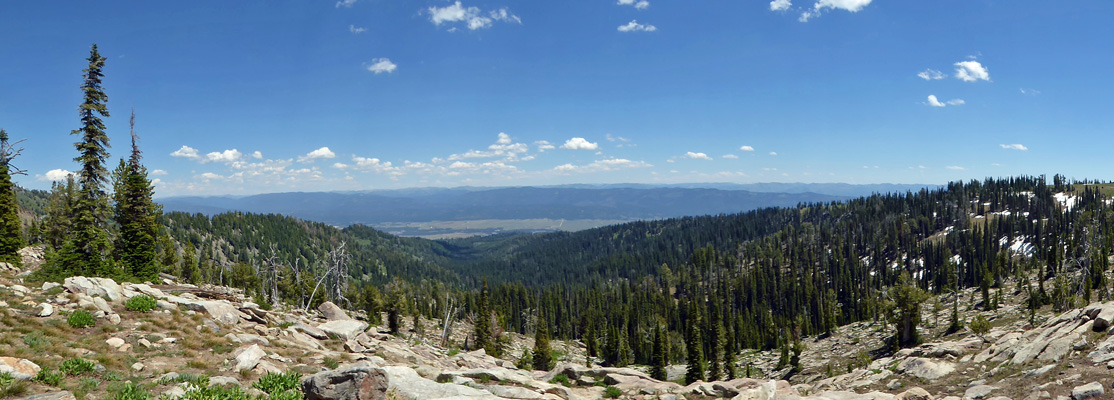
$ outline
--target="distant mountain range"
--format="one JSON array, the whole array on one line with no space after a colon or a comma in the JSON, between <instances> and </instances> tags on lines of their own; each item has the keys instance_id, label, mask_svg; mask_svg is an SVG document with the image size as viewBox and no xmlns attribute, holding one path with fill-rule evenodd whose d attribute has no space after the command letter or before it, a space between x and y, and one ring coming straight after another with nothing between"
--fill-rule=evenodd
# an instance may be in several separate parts
<instances>
[{"instance_id":1,"label":"distant mountain range","mask_svg":"<svg viewBox=\"0 0 1114 400\"><path fill-rule=\"evenodd\" d=\"M264 194L248 196L174 197L159 199L166 211L212 214L234 211L281 214L339 226L362 224L374 226L386 223L404 222L535 219L540 218L578 220L588 219L611 220L632 220L742 212L762 207L794 206L800 203L836 201L881 192L901 192L921 189L927 185L876 185L767 183L763 184L643 185L637 184L486 188L482 187L420 188L358 192L299 192Z\"/></svg>"}]
</instances>

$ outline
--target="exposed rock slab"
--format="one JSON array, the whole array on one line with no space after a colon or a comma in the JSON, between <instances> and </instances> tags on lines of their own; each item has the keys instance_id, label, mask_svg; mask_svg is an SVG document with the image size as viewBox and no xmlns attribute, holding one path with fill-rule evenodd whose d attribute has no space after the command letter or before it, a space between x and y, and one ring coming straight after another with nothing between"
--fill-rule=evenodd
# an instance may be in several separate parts
<instances>
[{"instance_id":1,"label":"exposed rock slab","mask_svg":"<svg viewBox=\"0 0 1114 400\"><path fill-rule=\"evenodd\" d=\"M348 340L353 339L368 328L369 325L366 322L354 320L338 320L327 322L318 326L319 329L328 335L337 337L343 340Z\"/></svg>"},{"instance_id":2,"label":"exposed rock slab","mask_svg":"<svg viewBox=\"0 0 1114 400\"><path fill-rule=\"evenodd\" d=\"M345 368L318 373L304 379L302 383L302 390L307 400L380 400L385 399L388 386L387 374L382 369L374 367L371 363L362 362Z\"/></svg>"}]
</instances>

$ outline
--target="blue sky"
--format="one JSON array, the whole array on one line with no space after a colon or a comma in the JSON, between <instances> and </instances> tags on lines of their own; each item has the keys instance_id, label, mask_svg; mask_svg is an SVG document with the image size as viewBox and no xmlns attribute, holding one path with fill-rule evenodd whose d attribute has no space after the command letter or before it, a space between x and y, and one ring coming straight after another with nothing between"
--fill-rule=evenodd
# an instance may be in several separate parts
<instances>
[{"instance_id":1,"label":"blue sky","mask_svg":"<svg viewBox=\"0 0 1114 400\"><path fill-rule=\"evenodd\" d=\"M464 0L246 1L174 2L5 2L0 12L0 125L14 138L28 139L15 165L28 171L17 183L39 189L76 168L70 131L79 127L81 70L93 42L107 58L105 86L112 116L107 120L114 164L128 150L128 112L134 108L143 151L160 196L474 185L489 186L583 183L780 182L935 183L992 176L1062 173L1075 178L1110 179L1112 174L1114 58L1110 45L1114 1L986 1L800 0L750 1L612 0L588 1Z\"/></svg>"}]
</instances>

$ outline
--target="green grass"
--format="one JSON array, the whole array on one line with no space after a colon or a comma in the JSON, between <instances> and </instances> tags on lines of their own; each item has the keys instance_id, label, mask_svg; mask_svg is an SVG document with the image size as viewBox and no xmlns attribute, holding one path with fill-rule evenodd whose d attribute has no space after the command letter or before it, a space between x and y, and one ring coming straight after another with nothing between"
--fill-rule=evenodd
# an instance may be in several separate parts
<instances>
[{"instance_id":1,"label":"green grass","mask_svg":"<svg viewBox=\"0 0 1114 400\"><path fill-rule=\"evenodd\" d=\"M564 374L559 374L552 378L549 383L556 384L560 384L567 387L571 386L569 377Z\"/></svg>"},{"instance_id":2,"label":"green grass","mask_svg":"<svg viewBox=\"0 0 1114 400\"><path fill-rule=\"evenodd\" d=\"M336 369L339 365L339 361L335 359L328 357L327 357L323 359L323 364L330 369Z\"/></svg>"},{"instance_id":3,"label":"green grass","mask_svg":"<svg viewBox=\"0 0 1114 400\"><path fill-rule=\"evenodd\" d=\"M18 381L10 374L6 372L0 374L0 398L15 397L23 394L27 391L26 382Z\"/></svg>"},{"instance_id":4,"label":"green grass","mask_svg":"<svg viewBox=\"0 0 1114 400\"><path fill-rule=\"evenodd\" d=\"M44 346L49 346L51 343L51 341L43 337L43 333L39 331L35 331L23 336L23 342L29 347L33 349L37 349Z\"/></svg>"},{"instance_id":5,"label":"green grass","mask_svg":"<svg viewBox=\"0 0 1114 400\"><path fill-rule=\"evenodd\" d=\"M618 398L622 395L622 391L618 388L613 386L606 386L603 396L605 398L609 398L613 399Z\"/></svg>"}]
</instances>

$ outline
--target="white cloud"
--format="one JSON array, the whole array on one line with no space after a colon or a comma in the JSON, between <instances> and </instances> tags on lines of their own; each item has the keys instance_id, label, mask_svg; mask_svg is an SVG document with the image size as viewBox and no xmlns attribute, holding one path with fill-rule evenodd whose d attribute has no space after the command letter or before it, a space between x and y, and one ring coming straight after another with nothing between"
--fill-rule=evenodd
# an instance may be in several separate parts
<instances>
[{"instance_id":1,"label":"white cloud","mask_svg":"<svg viewBox=\"0 0 1114 400\"><path fill-rule=\"evenodd\" d=\"M650 3L645 0L618 0L617 5L628 5L633 7L639 10L643 10L649 7Z\"/></svg>"},{"instance_id":2,"label":"white cloud","mask_svg":"<svg viewBox=\"0 0 1114 400\"><path fill-rule=\"evenodd\" d=\"M237 161L242 158L242 153L235 149L227 150L221 152L211 152L205 155L207 159L202 162L213 162L232 163Z\"/></svg>"},{"instance_id":3,"label":"white cloud","mask_svg":"<svg viewBox=\"0 0 1114 400\"><path fill-rule=\"evenodd\" d=\"M575 137L567 140L561 147L562 149L575 150L586 150L593 151L598 149L598 143L594 143L590 142L583 138L579 137Z\"/></svg>"},{"instance_id":4,"label":"white cloud","mask_svg":"<svg viewBox=\"0 0 1114 400\"><path fill-rule=\"evenodd\" d=\"M964 105L965 101L961 99L953 99L946 102L942 102L934 95L928 95L926 104L932 107L942 108L950 105L955 106Z\"/></svg>"},{"instance_id":5,"label":"white cloud","mask_svg":"<svg viewBox=\"0 0 1114 400\"><path fill-rule=\"evenodd\" d=\"M586 165L578 166L571 164L566 164L555 167L554 170L558 172L567 173L575 172L582 173L586 173L608 171L631 168L643 168L652 167L652 165L641 161L634 161L626 159L617 159L614 158L610 159L598 160Z\"/></svg>"},{"instance_id":6,"label":"white cloud","mask_svg":"<svg viewBox=\"0 0 1114 400\"><path fill-rule=\"evenodd\" d=\"M49 171L48 171L43 175L37 175L37 179L41 181L61 181L65 180L74 173L63 169L54 169Z\"/></svg>"},{"instance_id":7,"label":"white cloud","mask_svg":"<svg viewBox=\"0 0 1114 400\"><path fill-rule=\"evenodd\" d=\"M977 61L971 60L954 63L956 67L955 73L955 77L966 82L975 82L981 80L986 81L990 80L987 68Z\"/></svg>"},{"instance_id":8,"label":"white cloud","mask_svg":"<svg viewBox=\"0 0 1114 400\"><path fill-rule=\"evenodd\" d=\"M966 168L959 166L946 166L945 168L949 170L954 170L958 171L965 170Z\"/></svg>"},{"instance_id":9,"label":"white cloud","mask_svg":"<svg viewBox=\"0 0 1114 400\"><path fill-rule=\"evenodd\" d=\"M223 176L210 172L206 172L200 175L199 176L199 177L205 180L219 180L224 178Z\"/></svg>"},{"instance_id":10,"label":"white cloud","mask_svg":"<svg viewBox=\"0 0 1114 400\"><path fill-rule=\"evenodd\" d=\"M319 159L331 159L336 157L336 154L327 147L322 147L308 153L304 156L298 157L298 163L311 163Z\"/></svg>"},{"instance_id":11,"label":"white cloud","mask_svg":"<svg viewBox=\"0 0 1114 400\"><path fill-rule=\"evenodd\" d=\"M755 150L753 147L748 145L745 145L740 147L740 150L746 152L754 152Z\"/></svg>"},{"instance_id":12,"label":"white cloud","mask_svg":"<svg viewBox=\"0 0 1114 400\"><path fill-rule=\"evenodd\" d=\"M354 34L358 34L363 33L367 31L367 29L362 27L354 27L356 26L350 24L349 28L350 32Z\"/></svg>"},{"instance_id":13,"label":"white cloud","mask_svg":"<svg viewBox=\"0 0 1114 400\"><path fill-rule=\"evenodd\" d=\"M1028 149L1027 147L1021 144L1000 144L1001 149L1016 150L1023 151L1027 151Z\"/></svg>"},{"instance_id":14,"label":"white cloud","mask_svg":"<svg viewBox=\"0 0 1114 400\"><path fill-rule=\"evenodd\" d=\"M397 65L393 63L387 58L376 58L372 60L370 65L365 64L365 67L367 70L376 74L387 73L393 73L397 69Z\"/></svg>"},{"instance_id":15,"label":"white cloud","mask_svg":"<svg viewBox=\"0 0 1114 400\"><path fill-rule=\"evenodd\" d=\"M712 158L705 153L701 152L693 152L689 151L691 152L686 152L686 153L683 157L691 159L707 160L709 161L713 160Z\"/></svg>"},{"instance_id":16,"label":"white cloud","mask_svg":"<svg viewBox=\"0 0 1114 400\"><path fill-rule=\"evenodd\" d=\"M806 22L812 18L820 16L826 9L840 9L854 13L860 11L872 2L872 0L817 0L812 9L803 11L798 20L801 22Z\"/></svg>"},{"instance_id":17,"label":"white cloud","mask_svg":"<svg viewBox=\"0 0 1114 400\"><path fill-rule=\"evenodd\" d=\"M618 141L623 142L628 142L632 141L630 139L619 136L614 136L611 134L606 134L606 139L610 142L614 142Z\"/></svg>"},{"instance_id":18,"label":"white cloud","mask_svg":"<svg viewBox=\"0 0 1114 400\"><path fill-rule=\"evenodd\" d=\"M262 155L261 151L254 151L252 154L252 158L257 159L263 159L263 155Z\"/></svg>"},{"instance_id":19,"label":"white cloud","mask_svg":"<svg viewBox=\"0 0 1114 400\"><path fill-rule=\"evenodd\" d=\"M353 6L358 0L341 0L336 3L335 7L338 8L342 7L349 8Z\"/></svg>"},{"instance_id":20,"label":"white cloud","mask_svg":"<svg viewBox=\"0 0 1114 400\"><path fill-rule=\"evenodd\" d=\"M513 143L510 137L510 136L505 133L501 132L497 135L497 139L496 143L500 145L505 145Z\"/></svg>"},{"instance_id":21,"label":"white cloud","mask_svg":"<svg viewBox=\"0 0 1114 400\"><path fill-rule=\"evenodd\" d=\"M494 21L511 22L521 24L521 19L517 16L511 13L507 8L503 8L485 13L478 7L464 7L460 1L456 1L455 3L444 7L429 7L430 21L439 26L443 24L451 24L459 22L463 22L470 30L474 30L488 28L492 26Z\"/></svg>"},{"instance_id":22,"label":"white cloud","mask_svg":"<svg viewBox=\"0 0 1114 400\"><path fill-rule=\"evenodd\" d=\"M917 76L925 80L942 80L947 76L940 71L931 69L927 69L917 74Z\"/></svg>"},{"instance_id":23,"label":"white cloud","mask_svg":"<svg viewBox=\"0 0 1114 400\"><path fill-rule=\"evenodd\" d=\"M200 158L198 150L185 145L183 145L180 149L170 153L170 156L174 157L190 159L191 160L196 160Z\"/></svg>"},{"instance_id":24,"label":"white cloud","mask_svg":"<svg viewBox=\"0 0 1114 400\"><path fill-rule=\"evenodd\" d=\"M776 152L769 152L768 154L771 156L778 156L778 153Z\"/></svg>"},{"instance_id":25,"label":"white cloud","mask_svg":"<svg viewBox=\"0 0 1114 400\"><path fill-rule=\"evenodd\" d=\"M645 25L637 23L636 19L632 21L625 25L621 25L616 29L620 32L637 32L641 31L648 32L652 32L657 30L656 26L647 24Z\"/></svg>"},{"instance_id":26,"label":"white cloud","mask_svg":"<svg viewBox=\"0 0 1114 400\"><path fill-rule=\"evenodd\" d=\"M1019 90L1021 94L1025 95L1036 96L1040 94L1041 92L1037 90L1033 89L1020 88Z\"/></svg>"},{"instance_id":27,"label":"white cloud","mask_svg":"<svg viewBox=\"0 0 1114 400\"><path fill-rule=\"evenodd\" d=\"M536 145L538 150L538 152L544 152L547 150L551 150L556 148L554 145L547 141L541 140L543 141L538 141L534 142L534 145Z\"/></svg>"},{"instance_id":28,"label":"white cloud","mask_svg":"<svg viewBox=\"0 0 1114 400\"><path fill-rule=\"evenodd\" d=\"M160 169L156 169L151 171L151 175L158 176L167 175L168 173L167 171Z\"/></svg>"},{"instance_id":29,"label":"white cloud","mask_svg":"<svg viewBox=\"0 0 1114 400\"><path fill-rule=\"evenodd\" d=\"M727 159L736 159L740 158L736 155L732 154L728 154L724 155L720 158Z\"/></svg>"},{"instance_id":30,"label":"white cloud","mask_svg":"<svg viewBox=\"0 0 1114 400\"><path fill-rule=\"evenodd\" d=\"M770 11L783 11L789 9L792 4L790 0L774 0L770 2Z\"/></svg>"}]
</instances>

